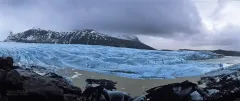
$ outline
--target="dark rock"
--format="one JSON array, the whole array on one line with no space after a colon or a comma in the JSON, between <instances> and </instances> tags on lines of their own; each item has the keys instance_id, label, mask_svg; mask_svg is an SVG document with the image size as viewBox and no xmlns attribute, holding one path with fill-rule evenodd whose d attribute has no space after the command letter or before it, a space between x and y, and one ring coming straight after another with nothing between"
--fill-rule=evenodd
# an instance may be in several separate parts
<instances>
[{"instance_id":1,"label":"dark rock","mask_svg":"<svg viewBox=\"0 0 240 101\"><path fill-rule=\"evenodd\" d=\"M146 91L148 94L146 96L147 99L150 99L147 101L159 101L160 98L161 100L162 101L187 101L191 100L190 94L195 91L197 91L203 96L208 96L205 92L198 87L197 84L191 82L185 81L181 83L175 83L162 86L152 88Z\"/></svg>"},{"instance_id":2,"label":"dark rock","mask_svg":"<svg viewBox=\"0 0 240 101\"><path fill-rule=\"evenodd\" d=\"M0 95L0 101L9 101L6 96L4 96Z\"/></svg>"},{"instance_id":3,"label":"dark rock","mask_svg":"<svg viewBox=\"0 0 240 101\"><path fill-rule=\"evenodd\" d=\"M9 57L5 58L1 57L0 60L0 69L2 69L6 71L9 71L13 69L13 58Z\"/></svg>"},{"instance_id":4,"label":"dark rock","mask_svg":"<svg viewBox=\"0 0 240 101\"><path fill-rule=\"evenodd\" d=\"M40 75L34 72L33 73L33 69L24 69L17 66L13 66L13 59L9 57L5 58L0 58L0 101L79 101L81 100L82 92L80 88L74 86L69 84L68 80L67 80L63 77L54 73L49 73L43 76Z\"/></svg>"},{"instance_id":5,"label":"dark rock","mask_svg":"<svg viewBox=\"0 0 240 101\"><path fill-rule=\"evenodd\" d=\"M7 90L22 89L23 85L23 84L25 81L26 80L30 78L38 77L41 76L36 73L31 71L29 71L22 69L14 69L10 71L6 74L6 75L5 79L4 84Z\"/></svg>"},{"instance_id":6,"label":"dark rock","mask_svg":"<svg viewBox=\"0 0 240 101\"><path fill-rule=\"evenodd\" d=\"M24 82L24 89L29 95L25 97L31 97L31 95L34 95L36 99L38 98L42 98L46 99L42 101L62 101L64 100L63 91L55 85L55 84L44 79L39 78L37 79L29 79Z\"/></svg>"},{"instance_id":7,"label":"dark rock","mask_svg":"<svg viewBox=\"0 0 240 101\"><path fill-rule=\"evenodd\" d=\"M118 83L116 82L114 82L110 80L102 79L86 79L85 81L89 84L109 84L114 85Z\"/></svg>"},{"instance_id":8,"label":"dark rock","mask_svg":"<svg viewBox=\"0 0 240 101\"><path fill-rule=\"evenodd\" d=\"M5 75L5 71L1 69L0 70L0 96L6 92L4 92L5 88L4 83ZM1 100L0 99L0 101L1 101Z\"/></svg>"},{"instance_id":9,"label":"dark rock","mask_svg":"<svg viewBox=\"0 0 240 101\"><path fill-rule=\"evenodd\" d=\"M5 85L6 95L8 95L8 99L12 101L19 101L20 99L26 101L30 101L34 99L36 99L40 101L63 101L64 99L64 95L62 94L69 94L79 98L81 98L82 92L80 88L70 85L66 79L56 74L52 73L48 75L42 76L41 76L34 72L28 70L22 69L16 69L9 71L6 76Z\"/></svg>"},{"instance_id":10,"label":"dark rock","mask_svg":"<svg viewBox=\"0 0 240 101\"><path fill-rule=\"evenodd\" d=\"M98 86L96 87L89 87L84 90L83 95L83 100L86 101L131 101L133 98L131 96L124 92L118 91L113 91L107 90L103 87L102 86Z\"/></svg>"},{"instance_id":11,"label":"dark rock","mask_svg":"<svg viewBox=\"0 0 240 101\"><path fill-rule=\"evenodd\" d=\"M7 63L8 66L12 67L13 65L13 58L11 57L6 57Z\"/></svg>"},{"instance_id":12,"label":"dark rock","mask_svg":"<svg viewBox=\"0 0 240 101\"><path fill-rule=\"evenodd\" d=\"M29 68L25 68L25 70L30 71L31 71L33 70Z\"/></svg>"},{"instance_id":13,"label":"dark rock","mask_svg":"<svg viewBox=\"0 0 240 101\"><path fill-rule=\"evenodd\" d=\"M87 79L85 80L88 85L96 84L103 87L108 90L112 90L111 91L116 89L115 84L117 84L117 82L114 82L110 80L102 79Z\"/></svg>"},{"instance_id":14,"label":"dark rock","mask_svg":"<svg viewBox=\"0 0 240 101\"><path fill-rule=\"evenodd\" d=\"M52 71L45 68L46 67L36 66L30 66L32 67L28 68L29 70L42 73L49 73L47 72Z\"/></svg>"},{"instance_id":15,"label":"dark rock","mask_svg":"<svg viewBox=\"0 0 240 101\"><path fill-rule=\"evenodd\" d=\"M82 90L80 88L70 85L66 87L64 87L66 88L62 87L63 89L65 94L74 94L80 96L82 95Z\"/></svg>"},{"instance_id":16,"label":"dark rock","mask_svg":"<svg viewBox=\"0 0 240 101\"><path fill-rule=\"evenodd\" d=\"M17 86L9 85L10 84L4 86L8 87L6 88L7 92L6 92L9 100L12 101L20 101L18 100L29 101L63 101L63 91L59 88L53 83L45 79L43 79L39 77L26 77L29 79L24 79L19 83L22 84ZM11 72L15 72L13 73L18 75L16 76L20 81L21 79L21 75L16 73L17 71L15 70L9 71ZM17 85L14 80L7 80L10 81L11 81L16 84L13 85ZM16 89L12 89L13 86ZM27 75L30 76L32 75Z\"/></svg>"},{"instance_id":17,"label":"dark rock","mask_svg":"<svg viewBox=\"0 0 240 101\"><path fill-rule=\"evenodd\" d=\"M22 89L23 85L23 80L24 80L21 76L18 71L14 70L10 70L12 71L9 71L6 75L5 79L4 84L7 90L9 90Z\"/></svg>"},{"instance_id":18,"label":"dark rock","mask_svg":"<svg viewBox=\"0 0 240 101\"><path fill-rule=\"evenodd\" d=\"M52 83L42 79L35 79L31 78L29 79L24 81L23 89L21 90L9 90L7 94L8 98L8 100L13 101L64 101L63 91L55 85Z\"/></svg>"},{"instance_id":19,"label":"dark rock","mask_svg":"<svg viewBox=\"0 0 240 101\"><path fill-rule=\"evenodd\" d=\"M239 51L235 51L225 50L213 50L212 52L219 54L221 54L225 56L240 56L240 52Z\"/></svg>"},{"instance_id":20,"label":"dark rock","mask_svg":"<svg viewBox=\"0 0 240 101\"><path fill-rule=\"evenodd\" d=\"M82 101L80 96L69 94L64 94L64 101Z\"/></svg>"},{"instance_id":21,"label":"dark rock","mask_svg":"<svg viewBox=\"0 0 240 101\"><path fill-rule=\"evenodd\" d=\"M146 97L143 95L142 96L138 96L132 99L131 101L147 101Z\"/></svg>"},{"instance_id":22,"label":"dark rock","mask_svg":"<svg viewBox=\"0 0 240 101\"><path fill-rule=\"evenodd\" d=\"M45 67L36 66L32 66L29 68L34 69L43 70L47 70L46 69Z\"/></svg>"},{"instance_id":23,"label":"dark rock","mask_svg":"<svg viewBox=\"0 0 240 101\"><path fill-rule=\"evenodd\" d=\"M4 64L4 60L3 62L4 58L2 57L0 57L0 69L6 70L3 68Z\"/></svg>"},{"instance_id":24,"label":"dark rock","mask_svg":"<svg viewBox=\"0 0 240 101\"><path fill-rule=\"evenodd\" d=\"M23 69L13 69L16 71L20 74L21 77L25 79L31 78L35 77L33 78L37 77L40 77L40 75L32 71L27 70Z\"/></svg>"},{"instance_id":25,"label":"dark rock","mask_svg":"<svg viewBox=\"0 0 240 101\"><path fill-rule=\"evenodd\" d=\"M234 101L238 99L240 99L240 81L239 76L240 78L240 74L239 72L235 72L233 73L220 75L214 76L202 77L200 81L199 80L199 84L203 84L207 86L206 87L205 89L215 89L219 91L219 92L212 94L208 97L205 98L206 101Z\"/></svg>"},{"instance_id":26,"label":"dark rock","mask_svg":"<svg viewBox=\"0 0 240 101\"><path fill-rule=\"evenodd\" d=\"M5 71L1 69L0 70L0 84L4 81L5 75Z\"/></svg>"},{"instance_id":27,"label":"dark rock","mask_svg":"<svg viewBox=\"0 0 240 101\"><path fill-rule=\"evenodd\" d=\"M44 75L45 77L56 78L63 78L63 77L55 73L51 72L49 73L48 73Z\"/></svg>"},{"instance_id":28,"label":"dark rock","mask_svg":"<svg viewBox=\"0 0 240 101\"><path fill-rule=\"evenodd\" d=\"M20 67L18 66L12 66L12 69L20 69Z\"/></svg>"},{"instance_id":29,"label":"dark rock","mask_svg":"<svg viewBox=\"0 0 240 101\"><path fill-rule=\"evenodd\" d=\"M82 95L82 90L79 88L69 84L69 82L64 78L44 78L47 80L55 84L55 85L63 90L64 94L74 94L80 96Z\"/></svg>"}]
</instances>

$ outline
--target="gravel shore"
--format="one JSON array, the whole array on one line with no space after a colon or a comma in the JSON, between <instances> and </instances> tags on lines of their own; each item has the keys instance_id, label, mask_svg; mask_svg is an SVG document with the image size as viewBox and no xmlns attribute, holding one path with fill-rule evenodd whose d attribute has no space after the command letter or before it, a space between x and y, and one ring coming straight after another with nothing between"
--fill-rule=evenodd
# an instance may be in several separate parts
<instances>
[{"instance_id":1,"label":"gravel shore","mask_svg":"<svg viewBox=\"0 0 240 101\"><path fill-rule=\"evenodd\" d=\"M192 77L187 77L172 79L163 79L165 80L157 79L137 79L127 78L110 75L102 74L94 72L90 72L81 70L71 69L68 68L67 71L71 74L73 82L73 85L77 86L83 89L84 89L85 85L86 85L85 80L88 78L102 79L106 79L111 80L117 82L116 86L117 88L117 90L126 92L132 95L133 96L135 96L143 94L144 91L150 88L162 85L166 85L167 84L181 82L187 80L191 81L192 82L198 82L196 81L200 80L200 76Z\"/></svg>"}]
</instances>

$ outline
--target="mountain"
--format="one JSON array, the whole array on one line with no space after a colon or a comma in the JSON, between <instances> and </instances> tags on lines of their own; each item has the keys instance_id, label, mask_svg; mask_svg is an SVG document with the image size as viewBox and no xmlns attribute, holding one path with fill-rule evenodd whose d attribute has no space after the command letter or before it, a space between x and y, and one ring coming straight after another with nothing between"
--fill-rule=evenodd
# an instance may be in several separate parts
<instances>
[{"instance_id":1,"label":"mountain","mask_svg":"<svg viewBox=\"0 0 240 101\"><path fill-rule=\"evenodd\" d=\"M26 31L19 33L15 33L17 34L10 33L10 34L5 41L6 42L15 42L34 43L45 43L64 44L79 44L96 45L100 45L118 47L133 48L138 49L142 49L153 50L155 49L151 47L139 41L140 40L136 37L126 36L114 36L102 34L94 30L90 29L79 30L70 32L60 32L48 30L38 28L36 29L30 29Z\"/></svg>"},{"instance_id":2,"label":"mountain","mask_svg":"<svg viewBox=\"0 0 240 101\"><path fill-rule=\"evenodd\" d=\"M226 56L240 56L240 52L236 51L222 50L218 49L220 50L213 50L212 52L219 54L222 54Z\"/></svg>"},{"instance_id":3,"label":"mountain","mask_svg":"<svg viewBox=\"0 0 240 101\"><path fill-rule=\"evenodd\" d=\"M209 51L214 53L219 54L226 56L240 56L240 52L238 51L224 50L220 49L216 50L198 50L184 49L178 49L181 51Z\"/></svg>"}]
</instances>

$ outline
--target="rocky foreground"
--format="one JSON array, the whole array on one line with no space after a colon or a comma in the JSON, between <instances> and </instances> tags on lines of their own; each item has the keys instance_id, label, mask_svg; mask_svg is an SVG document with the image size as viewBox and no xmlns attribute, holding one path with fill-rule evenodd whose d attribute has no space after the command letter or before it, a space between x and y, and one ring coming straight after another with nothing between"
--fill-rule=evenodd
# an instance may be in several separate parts
<instances>
[{"instance_id":1,"label":"rocky foreground","mask_svg":"<svg viewBox=\"0 0 240 101\"><path fill-rule=\"evenodd\" d=\"M19 67L13 65L13 59L10 57L2 58L1 56L0 61L0 101L240 101L240 73L237 71L233 73L216 76L207 77L203 77L197 84L187 81L180 83L175 83L162 86L154 87L146 91L145 94L133 97L125 92L117 91L115 85L117 83L109 80L102 79L98 80L94 79L86 79L87 84L84 90L81 89L72 85L68 80L61 76L54 73L48 73L44 75L40 75L32 70L33 69Z\"/></svg>"}]
</instances>

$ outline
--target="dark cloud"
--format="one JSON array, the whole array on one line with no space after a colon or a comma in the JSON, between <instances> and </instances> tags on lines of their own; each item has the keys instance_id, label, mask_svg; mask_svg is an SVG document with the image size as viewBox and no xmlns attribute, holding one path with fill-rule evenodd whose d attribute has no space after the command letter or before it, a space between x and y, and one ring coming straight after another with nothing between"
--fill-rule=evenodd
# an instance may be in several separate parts
<instances>
[{"instance_id":1,"label":"dark cloud","mask_svg":"<svg viewBox=\"0 0 240 101\"><path fill-rule=\"evenodd\" d=\"M239 34L240 30L240 26L236 25L229 24L223 28L212 33L204 34L200 35L200 34L194 37L193 36L191 40L187 40L190 44L190 46L210 46L214 48L212 49L218 49L235 50L240 50L240 38Z\"/></svg>"},{"instance_id":2,"label":"dark cloud","mask_svg":"<svg viewBox=\"0 0 240 101\"><path fill-rule=\"evenodd\" d=\"M0 22L2 19L4 23L0 24L0 30L11 30L15 31L24 30L34 27L38 27L57 30L68 30L90 28L95 29L99 31L113 33L119 33L140 34L156 36L162 36L171 37L177 33L187 34L188 35L198 33L201 27L201 19L199 16L194 4L189 0L0 0Z\"/></svg>"}]
</instances>

